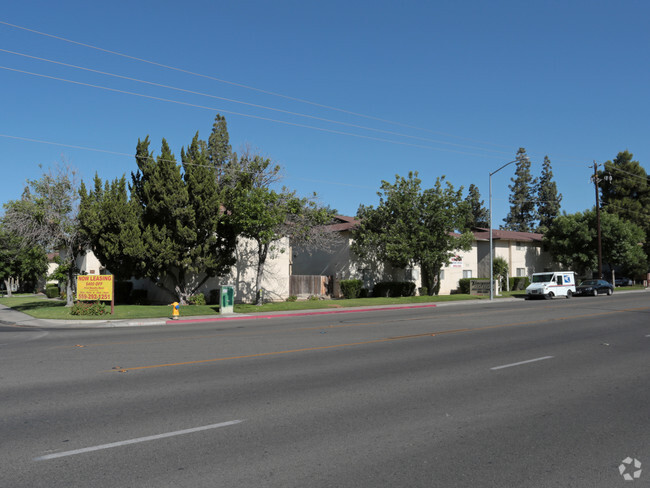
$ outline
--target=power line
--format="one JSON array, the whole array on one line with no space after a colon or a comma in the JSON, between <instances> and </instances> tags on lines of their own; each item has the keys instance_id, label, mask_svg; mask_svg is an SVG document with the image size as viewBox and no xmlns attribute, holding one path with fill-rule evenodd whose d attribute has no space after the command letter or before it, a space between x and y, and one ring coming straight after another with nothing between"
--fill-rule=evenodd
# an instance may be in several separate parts
<instances>
[{"instance_id":1,"label":"power line","mask_svg":"<svg viewBox=\"0 0 650 488\"><path fill-rule=\"evenodd\" d=\"M624 173L628 175L642 180L648 182L649 179L650 181L650 176L643 177L643 176L636 174L630 172L617 167L612 163L609 166L609 168L605 167L605 169L610 169Z\"/></svg>"},{"instance_id":2,"label":"power line","mask_svg":"<svg viewBox=\"0 0 650 488\"><path fill-rule=\"evenodd\" d=\"M85 71L135 82L182 92L211 98L244 105L278 112L282 113L355 128L401 137L464 148L468 148L483 151L505 154L507 152L482 148L473 146L426 138L385 130L354 124L339 121L281 109L228 98L195 91L163 84L94 69L71 64L18 52L8 50L0 48L0 52L3 52L15 55L59 65Z\"/></svg>"},{"instance_id":3,"label":"power line","mask_svg":"<svg viewBox=\"0 0 650 488\"><path fill-rule=\"evenodd\" d=\"M1 69L69 83L84 86L125 94L136 96L149 99L209 110L216 112L251 118L320 131L334 134L343 135L406 146L449 152L466 155L480 157L496 157L444 148L438 148L431 146L416 144L353 133L329 129L265 117L196 104L165 98L149 95L92 84L67 79L3 66L0 66Z\"/></svg>"},{"instance_id":4,"label":"power line","mask_svg":"<svg viewBox=\"0 0 650 488\"><path fill-rule=\"evenodd\" d=\"M136 61L179 72L246 89L302 103L376 121L429 132L449 137L453 137L483 144L500 147L508 147L497 144L454 135L412 125L402 123L347 110L315 102L254 87L247 85L226 80L203 74L180 68L133 56L81 42L39 31L0 20L0 24L66 42Z\"/></svg>"}]
</instances>

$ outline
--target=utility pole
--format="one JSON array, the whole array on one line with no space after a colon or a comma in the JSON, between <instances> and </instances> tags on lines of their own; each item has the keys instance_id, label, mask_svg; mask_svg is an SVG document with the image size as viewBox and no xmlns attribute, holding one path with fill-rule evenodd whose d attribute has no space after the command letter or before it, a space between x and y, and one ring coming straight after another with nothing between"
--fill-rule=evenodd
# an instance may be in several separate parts
<instances>
[{"instance_id":1,"label":"utility pole","mask_svg":"<svg viewBox=\"0 0 650 488\"><path fill-rule=\"evenodd\" d=\"M597 278L601 280L603 276L602 271L602 250L601 227L600 211L599 196L599 190L598 185L600 181L606 180L611 181L612 177L611 175L605 175L602 180L598 176L597 168L598 166L594 159L593 166L594 170L594 174L591 179L595 186L596 211L597 215L597 240L598 262L598 274Z\"/></svg>"}]
</instances>

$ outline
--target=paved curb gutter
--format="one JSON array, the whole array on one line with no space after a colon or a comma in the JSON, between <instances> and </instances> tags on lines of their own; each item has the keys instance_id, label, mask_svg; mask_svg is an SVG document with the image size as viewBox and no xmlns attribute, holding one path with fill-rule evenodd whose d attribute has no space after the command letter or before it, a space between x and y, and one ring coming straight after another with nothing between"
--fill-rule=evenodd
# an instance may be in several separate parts
<instances>
[{"instance_id":1,"label":"paved curb gutter","mask_svg":"<svg viewBox=\"0 0 650 488\"><path fill-rule=\"evenodd\" d=\"M233 315L221 316L213 318L203 318L180 320L168 320L165 324L176 324L191 323L210 322L232 320L257 319L266 319L288 317L309 316L334 314L353 313L377 311L406 309L427 308L432 308L437 306L437 304L425 304L423 305L387 306L364 308L355 308L336 310L327 310L309 311L290 313L270 313L258 315Z\"/></svg>"}]
</instances>

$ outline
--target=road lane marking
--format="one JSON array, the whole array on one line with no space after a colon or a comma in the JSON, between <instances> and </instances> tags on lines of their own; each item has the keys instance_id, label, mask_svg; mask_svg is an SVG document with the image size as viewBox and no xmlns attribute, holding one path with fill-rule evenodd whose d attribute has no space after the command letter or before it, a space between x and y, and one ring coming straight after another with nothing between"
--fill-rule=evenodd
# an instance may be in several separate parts
<instances>
[{"instance_id":1,"label":"road lane marking","mask_svg":"<svg viewBox=\"0 0 650 488\"><path fill-rule=\"evenodd\" d=\"M199 364L230 360L252 358L286 354L319 350L354 346L371 344L399 340L405 338L386 338L368 341L352 343L313 347L279 351L252 354L219 358L215 358L174 363L161 364L135 367L128 367L122 368L124 372L128 371L150 369L177 366L181 366ZM114 370L109 370L105 372L114 372Z\"/></svg>"},{"instance_id":2,"label":"road lane marking","mask_svg":"<svg viewBox=\"0 0 650 488\"><path fill-rule=\"evenodd\" d=\"M508 364L490 368L492 370L498 370L502 369L521 365L539 361L550 359L554 357L555 356L544 356L546 357L542 357L524 361Z\"/></svg>"},{"instance_id":3,"label":"road lane marking","mask_svg":"<svg viewBox=\"0 0 650 488\"><path fill-rule=\"evenodd\" d=\"M252 335L259 335L276 334L284 332L319 330L330 328L338 328L377 325L385 325L379 322L364 322L358 323L327 325L312 327L289 328L269 330L257 330L238 332L227 332L215 334L192 336L185 336L173 338L152 340L122 341L103 343L96 343L84 344L84 347L102 347L120 345L158 344L182 341L193 341L212 338L237 337ZM55 346L51 349L68 349L78 347L80 345L64 345L60 346Z\"/></svg>"},{"instance_id":4,"label":"road lane marking","mask_svg":"<svg viewBox=\"0 0 650 488\"><path fill-rule=\"evenodd\" d=\"M106 449L155 440L198 432L213 429L224 427L241 423L244 420L235 420L198 427L166 433L127 440L79 449L57 453L45 455L34 458L35 461L47 460L74 455Z\"/></svg>"}]
</instances>

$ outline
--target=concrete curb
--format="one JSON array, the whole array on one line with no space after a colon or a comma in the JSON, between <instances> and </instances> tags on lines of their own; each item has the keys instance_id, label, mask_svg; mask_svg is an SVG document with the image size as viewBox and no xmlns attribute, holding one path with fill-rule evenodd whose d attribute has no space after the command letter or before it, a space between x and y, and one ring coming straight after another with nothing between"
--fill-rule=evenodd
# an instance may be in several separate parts
<instances>
[{"instance_id":1,"label":"concrete curb","mask_svg":"<svg viewBox=\"0 0 650 488\"><path fill-rule=\"evenodd\" d=\"M417 308L432 308L437 306L437 304L433 304L394 306L381 306L366 308L354 308L335 310L298 311L294 313L270 313L255 315L231 315L212 318L202 318L182 320L172 320L165 322L169 324L198 323L203 322L208 322L232 320L257 319L266 319L286 317L308 316L333 314L352 313L367 312L381 310L416 309Z\"/></svg>"}]
</instances>

